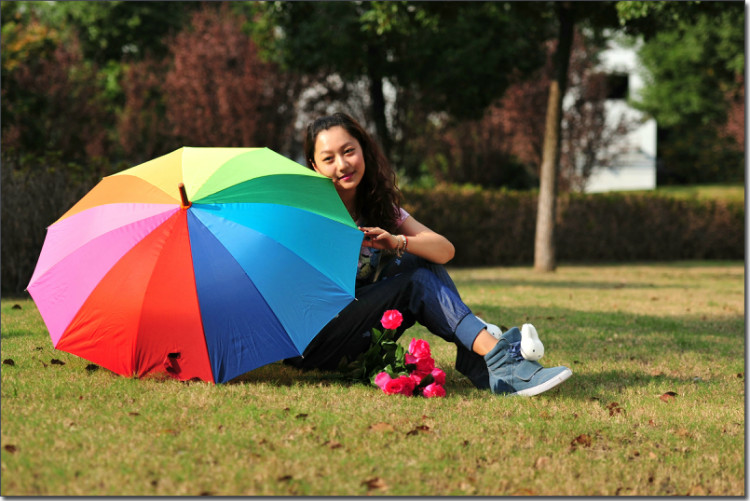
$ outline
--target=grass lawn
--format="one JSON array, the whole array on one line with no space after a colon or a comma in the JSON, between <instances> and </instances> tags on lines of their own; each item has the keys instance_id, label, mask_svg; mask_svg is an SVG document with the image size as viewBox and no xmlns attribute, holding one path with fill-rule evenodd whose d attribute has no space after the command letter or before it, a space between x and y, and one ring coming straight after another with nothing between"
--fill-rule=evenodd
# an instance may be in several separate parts
<instances>
[{"instance_id":1,"label":"grass lawn","mask_svg":"<svg viewBox=\"0 0 750 501\"><path fill-rule=\"evenodd\" d=\"M456 348L416 326L401 339L405 345L413 336L429 340L438 365L449 375L444 400L383 395L376 387L349 384L330 373L302 372L276 363L247 374L229 384L184 383L162 378L128 379L103 369L91 370L87 361L54 349L36 308L28 298L2 300L1 495L6 496L119 495L316 495L485 495L639 495L745 495L745 375L744 262L694 262L659 264L561 266L554 274L539 274L525 267L450 270L466 302L484 319L509 326L530 322L536 325L546 349L543 365L568 364L574 376L556 389L533 398L501 397L477 390L452 367Z\"/></svg>"},{"instance_id":2,"label":"grass lawn","mask_svg":"<svg viewBox=\"0 0 750 501\"><path fill-rule=\"evenodd\" d=\"M730 185L697 185L675 186L659 186L656 190L640 192L643 193L654 193L669 196L680 199L715 200L721 200L731 202L744 202L745 198L745 187L741 184L732 184Z\"/></svg>"}]
</instances>

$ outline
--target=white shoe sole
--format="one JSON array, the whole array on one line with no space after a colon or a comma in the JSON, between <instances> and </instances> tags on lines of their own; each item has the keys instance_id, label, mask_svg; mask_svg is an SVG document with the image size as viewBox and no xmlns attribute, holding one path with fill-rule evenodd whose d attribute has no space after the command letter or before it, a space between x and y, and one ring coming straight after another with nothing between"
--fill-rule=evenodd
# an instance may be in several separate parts
<instances>
[{"instance_id":1,"label":"white shoe sole","mask_svg":"<svg viewBox=\"0 0 750 501\"><path fill-rule=\"evenodd\" d=\"M549 390L560 384L572 376L572 372L570 369L566 369L559 374L541 384L531 388L524 389L510 395L511 396L533 396Z\"/></svg>"}]
</instances>

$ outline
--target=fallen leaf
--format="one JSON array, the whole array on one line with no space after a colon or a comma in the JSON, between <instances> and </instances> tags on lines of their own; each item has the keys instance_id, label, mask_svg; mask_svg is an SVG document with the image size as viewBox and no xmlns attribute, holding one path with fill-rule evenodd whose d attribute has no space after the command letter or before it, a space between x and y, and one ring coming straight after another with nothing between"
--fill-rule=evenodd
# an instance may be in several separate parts
<instances>
[{"instance_id":1,"label":"fallen leaf","mask_svg":"<svg viewBox=\"0 0 750 501\"><path fill-rule=\"evenodd\" d=\"M707 494L706 490L702 485L698 484L690 488L690 489L686 495L689 496L706 496Z\"/></svg>"},{"instance_id":2,"label":"fallen leaf","mask_svg":"<svg viewBox=\"0 0 750 501\"><path fill-rule=\"evenodd\" d=\"M426 433L430 433L430 429L429 426L425 425L421 425L417 426L406 434L407 436L419 434L417 433L421 432Z\"/></svg>"},{"instance_id":3,"label":"fallen leaf","mask_svg":"<svg viewBox=\"0 0 750 501\"><path fill-rule=\"evenodd\" d=\"M665 402L669 402L674 399L677 395L678 394L672 391L669 391L660 396L660 399Z\"/></svg>"},{"instance_id":4,"label":"fallen leaf","mask_svg":"<svg viewBox=\"0 0 750 501\"><path fill-rule=\"evenodd\" d=\"M534 468L536 469L540 469L547 465L549 463L550 459L550 458L545 456L541 456L535 461Z\"/></svg>"},{"instance_id":5,"label":"fallen leaf","mask_svg":"<svg viewBox=\"0 0 750 501\"><path fill-rule=\"evenodd\" d=\"M471 493L475 492L476 491L476 487L475 487L471 484L467 482L461 482L458 487L462 492Z\"/></svg>"},{"instance_id":6,"label":"fallen leaf","mask_svg":"<svg viewBox=\"0 0 750 501\"><path fill-rule=\"evenodd\" d=\"M15 304L11 307L13 308L11 309L18 310L22 309L22 306L19 304Z\"/></svg>"},{"instance_id":7,"label":"fallen leaf","mask_svg":"<svg viewBox=\"0 0 750 501\"><path fill-rule=\"evenodd\" d=\"M590 447L592 444L592 439L590 435L586 434L581 434L571 441L571 450L575 450L579 445L585 447Z\"/></svg>"},{"instance_id":8,"label":"fallen leaf","mask_svg":"<svg viewBox=\"0 0 750 501\"><path fill-rule=\"evenodd\" d=\"M387 489L387 484L379 477L374 477L363 481L361 485L366 485L369 490L383 490Z\"/></svg>"},{"instance_id":9,"label":"fallen leaf","mask_svg":"<svg viewBox=\"0 0 750 501\"><path fill-rule=\"evenodd\" d=\"M11 366L15 366L15 363L13 359L5 359L4 361L3 359L3 364Z\"/></svg>"},{"instance_id":10,"label":"fallen leaf","mask_svg":"<svg viewBox=\"0 0 750 501\"><path fill-rule=\"evenodd\" d=\"M90 372L92 372L98 370L99 368L100 367L95 364L88 364L85 369Z\"/></svg>"},{"instance_id":11,"label":"fallen leaf","mask_svg":"<svg viewBox=\"0 0 750 501\"><path fill-rule=\"evenodd\" d=\"M304 413L300 413L295 416L296 419L306 419L308 416L308 414Z\"/></svg>"},{"instance_id":12,"label":"fallen leaf","mask_svg":"<svg viewBox=\"0 0 750 501\"><path fill-rule=\"evenodd\" d=\"M616 414L619 414L623 412L623 410L619 405L617 402L613 402L607 405L607 409L609 410L609 415L612 416Z\"/></svg>"},{"instance_id":13,"label":"fallen leaf","mask_svg":"<svg viewBox=\"0 0 750 501\"><path fill-rule=\"evenodd\" d=\"M128 415L131 416L135 417L140 416L140 413L136 412L129 412Z\"/></svg>"},{"instance_id":14,"label":"fallen leaf","mask_svg":"<svg viewBox=\"0 0 750 501\"><path fill-rule=\"evenodd\" d=\"M652 419L650 419L648 423L650 426L655 427L657 426L654 420Z\"/></svg>"},{"instance_id":15,"label":"fallen leaf","mask_svg":"<svg viewBox=\"0 0 750 501\"><path fill-rule=\"evenodd\" d=\"M17 452L17 448L16 446L12 444L7 444L9 445L5 445L4 448L7 452L12 453L13 453Z\"/></svg>"},{"instance_id":16,"label":"fallen leaf","mask_svg":"<svg viewBox=\"0 0 750 501\"><path fill-rule=\"evenodd\" d=\"M394 427L391 424L383 422L379 422L372 425L368 428L371 431L390 431L390 432L394 431Z\"/></svg>"},{"instance_id":17,"label":"fallen leaf","mask_svg":"<svg viewBox=\"0 0 750 501\"><path fill-rule=\"evenodd\" d=\"M209 491L204 491L200 493L199 496L212 496L213 494Z\"/></svg>"},{"instance_id":18,"label":"fallen leaf","mask_svg":"<svg viewBox=\"0 0 750 501\"><path fill-rule=\"evenodd\" d=\"M657 457L657 455L652 451L650 451L649 454L649 458L652 459L656 459Z\"/></svg>"},{"instance_id":19,"label":"fallen leaf","mask_svg":"<svg viewBox=\"0 0 750 501\"><path fill-rule=\"evenodd\" d=\"M340 442L329 440L321 445L326 446L331 449L335 449L342 448L343 446Z\"/></svg>"},{"instance_id":20,"label":"fallen leaf","mask_svg":"<svg viewBox=\"0 0 750 501\"><path fill-rule=\"evenodd\" d=\"M737 373L736 377L740 379L744 378L744 373L740 372L741 373Z\"/></svg>"},{"instance_id":21,"label":"fallen leaf","mask_svg":"<svg viewBox=\"0 0 750 501\"><path fill-rule=\"evenodd\" d=\"M293 479L292 475L283 475L285 476L278 477L277 480L281 482L287 482L292 480Z\"/></svg>"},{"instance_id":22,"label":"fallen leaf","mask_svg":"<svg viewBox=\"0 0 750 501\"><path fill-rule=\"evenodd\" d=\"M50 363L54 365L65 365L65 362L62 361L58 359L51 359Z\"/></svg>"}]
</instances>

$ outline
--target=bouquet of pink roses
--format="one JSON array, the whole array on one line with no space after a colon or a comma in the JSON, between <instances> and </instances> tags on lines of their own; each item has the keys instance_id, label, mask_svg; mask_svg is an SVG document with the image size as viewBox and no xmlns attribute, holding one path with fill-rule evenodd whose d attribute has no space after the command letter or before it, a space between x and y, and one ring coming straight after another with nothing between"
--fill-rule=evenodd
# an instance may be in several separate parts
<instances>
[{"instance_id":1,"label":"bouquet of pink roses","mask_svg":"<svg viewBox=\"0 0 750 501\"><path fill-rule=\"evenodd\" d=\"M444 388L445 374L441 369L435 367L435 362L431 355L430 346L426 341L413 338L407 351L403 346L398 345L395 339L395 332L404 319L399 310L387 310L381 319L382 332L373 328L370 348L350 365L350 375L357 379L371 382L387 394L419 395L427 397L444 397L446 393Z\"/></svg>"}]
</instances>

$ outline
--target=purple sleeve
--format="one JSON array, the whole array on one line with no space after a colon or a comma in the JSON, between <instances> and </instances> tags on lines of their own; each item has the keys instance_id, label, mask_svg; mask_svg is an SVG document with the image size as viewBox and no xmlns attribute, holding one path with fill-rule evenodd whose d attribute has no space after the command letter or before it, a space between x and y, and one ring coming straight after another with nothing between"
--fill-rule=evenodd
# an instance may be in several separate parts
<instances>
[{"instance_id":1,"label":"purple sleeve","mask_svg":"<svg viewBox=\"0 0 750 501\"><path fill-rule=\"evenodd\" d=\"M400 208L399 211L399 216L397 219L396 223L396 227L399 228L403 223L410 215L409 213L402 208Z\"/></svg>"}]
</instances>

